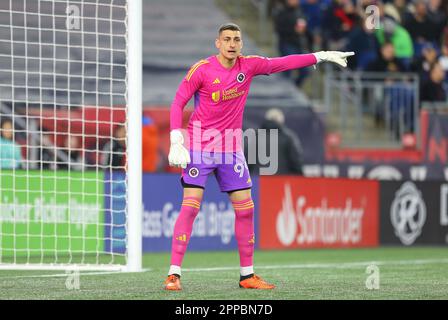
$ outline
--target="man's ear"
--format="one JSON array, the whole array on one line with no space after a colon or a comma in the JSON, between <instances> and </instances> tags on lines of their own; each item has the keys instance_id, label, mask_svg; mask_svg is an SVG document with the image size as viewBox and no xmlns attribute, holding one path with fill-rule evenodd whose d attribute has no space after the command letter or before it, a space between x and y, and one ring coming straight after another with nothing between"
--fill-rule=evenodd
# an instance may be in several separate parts
<instances>
[{"instance_id":1,"label":"man's ear","mask_svg":"<svg viewBox=\"0 0 448 320\"><path fill-rule=\"evenodd\" d=\"M218 50L220 47L220 43L218 38L216 38L215 41L215 45Z\"/></svg>"}]
</instances>

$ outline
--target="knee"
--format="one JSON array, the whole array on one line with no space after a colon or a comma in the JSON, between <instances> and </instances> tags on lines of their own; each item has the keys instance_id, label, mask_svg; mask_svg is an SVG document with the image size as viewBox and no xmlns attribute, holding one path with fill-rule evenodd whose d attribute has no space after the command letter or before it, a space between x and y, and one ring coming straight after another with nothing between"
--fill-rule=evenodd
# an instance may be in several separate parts
<instances>
[{"instance_id":1,"label":"knee","mask_svg":"<svg viewBox=\"0 0 448 320\"><path fill-rule=\"evenodd\" d=\"M252 199L251 197L247 199L242 201L235 201L234 200L233 205L237 219L250 219L253 217L254 211L254 204Z\"/></svg>"},{"instance_id":2,"label":"knee","mask_svg":"<svg viewBox=\"0 0 448 320\"><path fill-rule=\"evenodd\" d=\"M253 217L254 213L253 207L252 209L250 209L239 211L235 211L235 214L237 218L242 219L251 219Z\"/></svg>"},{"instance_id":3,"label":"knee","mask_svg":"<svg viewBox=\"0 0 448 320\"><path fill-rule=\"evenodd\" d=\"M182 213L187 216L193 218L195 218L198 214L200 210L199 208L195 207L187 206L183 206L181 213Z\"/></svg>"}]
</instances>

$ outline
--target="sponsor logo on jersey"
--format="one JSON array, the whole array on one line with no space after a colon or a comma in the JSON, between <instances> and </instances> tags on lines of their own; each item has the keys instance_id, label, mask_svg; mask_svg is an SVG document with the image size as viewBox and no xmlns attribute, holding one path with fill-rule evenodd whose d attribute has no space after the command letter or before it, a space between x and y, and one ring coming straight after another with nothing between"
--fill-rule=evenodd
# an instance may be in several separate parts
<instances>
[{"instance_id":1,"label":"sponsor logo on jersey","mask_svg":"<svg viewBox=\"0 0 448 320\"><path fill-rule=\"evenodd\" d=\"M238 87L235 87L227 90L223 90L222 101L225 101L240 97L241 96L245 94L245 90L239 91L238 92Z\"/></svg>"},{"instance_id":2,"label":"sponsor logo on jersey","mask_svg":"<svg viewBox=\"0 0 448 320\"><path fill-rule=\"evenodd\" d=\"M220 78L216 78L213 82L213 84L220 84L221 83L219 79Z\"/></svg>"}]
</instances>

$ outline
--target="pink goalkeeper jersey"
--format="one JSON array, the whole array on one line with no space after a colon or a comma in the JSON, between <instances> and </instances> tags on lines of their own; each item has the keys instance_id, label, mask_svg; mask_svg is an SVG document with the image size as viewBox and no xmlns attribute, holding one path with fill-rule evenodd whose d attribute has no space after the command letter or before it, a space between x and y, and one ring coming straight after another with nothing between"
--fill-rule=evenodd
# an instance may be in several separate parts
<instances>
[{"instance_id":1,"label":"pink goalkeeper jersey","mask_svg":"<svg viewBox=\"0 0 448 320\"><path fill-rule=\"evenodd\" d=\"M317 60L313 54L305 54L301 55L292 55L276 58L268 58L257 56L239 56L233 68L225 68L214 55L198 62L192 66L178 88L176 95L171 107L170 120L171 130L180 129L182 125L182 110L194 94L194 110L188 124L188 137L186 137L186 145L190 150L199 151L232 152L241 150L241 139L243 115L245 104L253 77L259 75L266 75L287 70L305 67L315 64Z\"/></svg>"}]
</instances>

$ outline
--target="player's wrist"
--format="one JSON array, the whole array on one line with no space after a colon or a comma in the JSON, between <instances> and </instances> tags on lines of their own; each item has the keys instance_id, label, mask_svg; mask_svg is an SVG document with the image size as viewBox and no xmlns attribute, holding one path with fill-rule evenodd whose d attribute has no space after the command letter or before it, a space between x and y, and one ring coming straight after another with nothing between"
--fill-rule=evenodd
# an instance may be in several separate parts
<instances>
[{"instance_id":1,"label":"player's wrist","mask_svg":"<svg viewBox=\"0 0 448 320\"><path fill-rule=\"evenodd\" d=\"M175 130L171 130L170 135L170 140L171 144L182 144L184 143L184 139L182 133L179 129L173 129Z\"/></svg>"},{"instance_id":2,"label":"player's wrist","mask_svg":"<svg viewBox=\"0 0 448 320\"><path fill-rule=\"evenodd\" d=\"M316 63L316 64L321 62L324 61L325 61L325 51L320 51L318 52L313 53L314 57L315 56L317 62Z\"/></svg>"}]
</instances>

